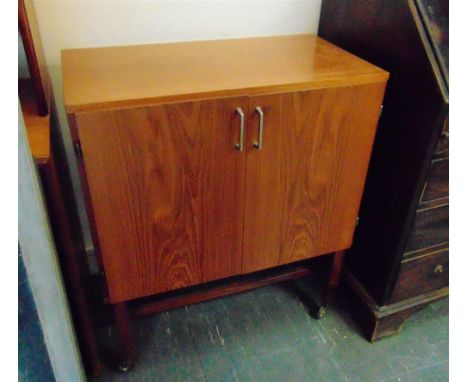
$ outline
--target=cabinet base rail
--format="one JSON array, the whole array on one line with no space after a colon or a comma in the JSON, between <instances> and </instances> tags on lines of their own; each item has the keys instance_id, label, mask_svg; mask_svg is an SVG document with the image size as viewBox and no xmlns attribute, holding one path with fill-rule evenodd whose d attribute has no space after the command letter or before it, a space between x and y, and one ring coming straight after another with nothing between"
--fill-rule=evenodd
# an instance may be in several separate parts
<instances>
[{"instance_id":1,"label":"cabinet base rail","mask_svg":"<svg viewBox=\"0 0 468 382\"><path fill-rule=\"evenodd\" d=\"M219 281L212 282L207 284L183 289L133 301L113 304L115 321L119 337L120 353L120 360L117 366L118 370L124 372L128 371L134 366L136 358L136 350L131 333L130 316L139 317L162 312L180 307L234 294L273 284L295 279L311 275L314 270L309 261L280 267L243 276L238 276ZM334 300L339 283L343 260L344 251L340 251L331 255L332 263L323 293L320 301L316 302L315 318L322 318L325 314L327 305Z\"/></svg>"},{"instance_id":2,"label":"cabinet base rail","mask_svg":"<svg viewBox=\"0 0 468 382\"><path fill-rule=\"evenodd\" d=\"M356 321L362 328L364 335L369 342L373 342L400 333L403 327L405 320L431 303L449 295L449 288L445 287L438 289L388 305L379 305L350 271L346 268L343 273L343 281L346 286L347 294L352 307L351 313Z\"/></svg>"}]
</instances>

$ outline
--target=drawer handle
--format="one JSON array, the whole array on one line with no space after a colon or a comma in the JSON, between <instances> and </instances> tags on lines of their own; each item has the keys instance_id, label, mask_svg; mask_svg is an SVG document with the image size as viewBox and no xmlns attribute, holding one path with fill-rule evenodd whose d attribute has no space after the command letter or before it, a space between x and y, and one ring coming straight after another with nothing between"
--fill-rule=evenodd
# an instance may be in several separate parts
<instances>
[{"instance_id":1,"label":"drawer handle","mask_svg":"<svg viewBox=\"0 0 468 382\"><path fill-rule=\"evenodd\" d=\"M434 275L438 275L442 273L443 273L444 269L442 265L441 266L440 264L436 266L433 271Z\"/></svg>"},{"instance_id":2,"label":"drawer handle","mask_svg":"<svg viewBox=\"0 0 468 382\"><path fill-rule=\"evenodd\" d=\"M240 118L240 128L239 143L237 143L235 144L235 148L242 152L244 148L244 127L245 117L242 108L238 107L236 110Z\"/></svg>"},{"instance_id":3,"label":"drawer handle","mask_svg":"<svg viewBox=\"0 0 468 382\"><path fill-rule=\"evenodd\" d=\"M263 143L263 138L264 118L264 114L261 108L262 107L257 106L255 110L259 115L258 135L258 141L253 144L255 148L257 148L259 151L262 147Z\"/></svg>"}]
</instances>

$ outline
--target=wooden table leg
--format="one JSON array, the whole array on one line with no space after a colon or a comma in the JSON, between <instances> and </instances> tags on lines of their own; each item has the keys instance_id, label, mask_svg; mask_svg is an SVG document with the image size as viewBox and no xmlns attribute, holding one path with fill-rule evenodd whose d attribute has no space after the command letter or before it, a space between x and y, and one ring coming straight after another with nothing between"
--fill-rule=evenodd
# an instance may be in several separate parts
<instances>
[{"instance_id":1,"label":"wooden table leg","mask_svg":"<svg viewBox=\"0 0 468 382\"><path fill-rule=\"evenodd\" d=\"M316 314L317 318L323 318L325 315L327 306L332 302L333 302L336 296L336 292L338 288L343 265L344 251L338 251L333 254L333 259L331 269L323 299L322 304L318 309Z\"/></svg>"},{"instance_id":2,"label":"wooden table leg","mask_svg":"<svg viewBox=\"0 0 468 382\"><path fill-rule=\"evenodd\" d=\"M118 366L119 371L126 372L133 368L135 361L135 348L131 331L130 322L127 304L125 302L119 303L113 305L115 318L117 328L120 345L120 359Z\"/></svg>"}]
</instances>

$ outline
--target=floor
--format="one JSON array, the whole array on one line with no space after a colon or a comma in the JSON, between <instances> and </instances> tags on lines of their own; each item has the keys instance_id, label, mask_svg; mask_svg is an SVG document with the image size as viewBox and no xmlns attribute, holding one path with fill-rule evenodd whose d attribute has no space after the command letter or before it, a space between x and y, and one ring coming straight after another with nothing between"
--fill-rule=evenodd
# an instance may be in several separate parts
<instances>
[{"instance_id":1,"label":"floor","mask_svg":"<svg viewBox=\"0 0 468 382\"><path fill-rule=\"evenodd\" d=\"M304 381L363 382L448 381L448 298L432 304L408 320L401 334L370 344L363 337L359 329L349 316L347 302L339 297L322 320L317 320L310 315L308 305L301 301L290 283L284 283L139 319L134 322L134 333L139 351L139 358L134 370L121 374L109 368L96 382L125 381L130 382L156 381L160 382L197 381L209 382L228 381L249 382ZM115 340L112 328L102 330L101 338L111 349Z\"/></svg>"},{"instance_id":2,"label":"floor","mask_svg":"<svg viewBox=\"0 0 468 382\"><path fill-rule=\"evenodd\" d=\"M41 327L36 306L34 300L21 253L19 249L18 262L18 382L53 382L55 380L44 340L44 334Z\"/></svg>"}]
</instances>

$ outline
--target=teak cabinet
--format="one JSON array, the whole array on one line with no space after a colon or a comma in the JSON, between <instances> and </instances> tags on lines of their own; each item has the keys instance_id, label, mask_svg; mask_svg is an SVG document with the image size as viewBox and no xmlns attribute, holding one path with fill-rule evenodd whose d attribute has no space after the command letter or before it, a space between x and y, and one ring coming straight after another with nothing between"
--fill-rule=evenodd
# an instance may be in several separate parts
<instances>
[{"instance_id":1,"label":"teak cabinet","mask_svg":"<svg viewBox=\"0 0 468 382\"><path fill-rule=\"evenodd\" d=\"M240 275L248 274L343 250L351 246L363 187L388 73L312 35L304 35L110 48L71 50L62 53L65 99L74 141L82 157L81 167L96 246L101 258L110 302L117 305L130 300Z\"/></svg>"},{"instance_id":2,"label":"teak cabinet","mask_svg":"<svg viewBox=\"0 0 468 382\"><path fill-rule=\"evenodd\" d=\"M363 182L373 138L374 122L377 118L382 89L380 84L252 97L238 97L86 113L77 116L79 134L111 302L119 302L245 273L256 271L344 249L351 245Z\"/></svg>"}]
</instances>

